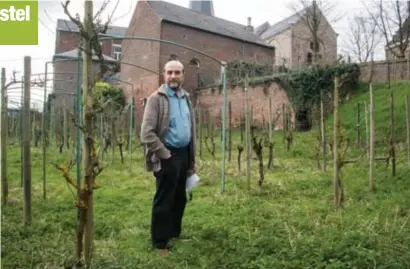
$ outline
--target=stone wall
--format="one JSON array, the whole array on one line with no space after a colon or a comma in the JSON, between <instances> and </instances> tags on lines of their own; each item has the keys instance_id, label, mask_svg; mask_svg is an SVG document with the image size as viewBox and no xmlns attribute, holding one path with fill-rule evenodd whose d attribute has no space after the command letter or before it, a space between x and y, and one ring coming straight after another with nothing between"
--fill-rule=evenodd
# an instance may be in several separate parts
<instances>
[{"instance_id":1,"label":"stone wall","mask_svg":"<svg viewBox=\"0 0 410 269\"><path fill-rule=\"evenodd\" d=\"M408 64L407 60L398 60L396 61L378 61L373 63L373 82L383 82L387 81L387 72L388 64L390 67L390 81L397 80L410 79L408 75ZM371 66L371 62L360 64L361 75L360 78L361 81L368 81L370 76Z\"/></svg>"},{"instance_id":2,"label":"stone wall","mask_svg":"<svg viewBox=\"0 0 410 269\"><path fill-rule=\"evenodd\" d=\"M283 123L282 110L283 104L288 105L289 101L285 91L276 83L271 83L271 85L265 86L263 84L251 86L248 88L249 92L249 104L252 109L253 123L259 125L265 123L267 124L269 117L269 99L271 99L272 111L272 117L273 121L276 120L275 129L282 129ZM209 113L209 121L213 123L216 128L221 127L221 112L223 101L223 92L216 87L214 88L206 88L198 90L197 95L197 109L200 108ZM234 128L238 127L240 122L241 117L244 117L245 93L244 88L238 86L234 88L227 86L227 105L226 114L228 120L228 110L229 102L231 102L232 116L232 124ZM291 119L293 119L293 112L291 112Z\"/></svg>"}]
</instances>

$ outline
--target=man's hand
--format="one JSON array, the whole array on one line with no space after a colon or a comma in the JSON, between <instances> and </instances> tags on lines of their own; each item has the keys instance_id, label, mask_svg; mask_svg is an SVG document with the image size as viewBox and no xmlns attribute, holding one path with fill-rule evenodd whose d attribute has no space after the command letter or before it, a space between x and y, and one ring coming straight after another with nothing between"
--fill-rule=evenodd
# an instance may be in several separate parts
<instances>
[{"instance_id":1,"label":"man's hand","mask_svg":"<svg viewBox=\"0 0 410 269\"><path fill-rule=\"evenodd\" d=\"M187 172L187 177L189 177L196 173L196 169L194 167L193 169L189 169Z\"/></svg>"}]
</instances>

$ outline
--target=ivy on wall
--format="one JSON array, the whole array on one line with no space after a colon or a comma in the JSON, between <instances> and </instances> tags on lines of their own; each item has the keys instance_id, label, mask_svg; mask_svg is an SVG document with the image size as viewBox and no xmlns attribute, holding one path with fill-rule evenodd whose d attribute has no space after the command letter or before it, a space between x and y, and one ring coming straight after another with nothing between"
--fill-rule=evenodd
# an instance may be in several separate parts
<instances>
[{"instance_id":1,"label":"ivy on wall","mask_svg":"<svg viewBox=\"0 0 410 269\"><path fill-rule=\"evenodd\" d=\"M228 63L227 70L227 83L233 85L239 85L243 87L246 74L250 74L248 83L250 86L254 85L276 83L280 84L286 92L294 107L309 107L320 102L320 93L322 90L324 94L330 94L333 90L333 84L335 75L340 75L343 79L343 88L340 93L344 94L344 89L354 89L358 86L360 73L359 65L352 63L341 63L331 66L317 66L303 69L289 70L279 70L283 72L274 73L272 66L258 65L235 61ZM251 74L257 74L252 77Z\"/></svg>"},{"instance_id":2,"label":"ivy on wall","mask_svg":"<svg viewBox=\"0 0 410 269\"><path fill-rule=\"evenodd\" d=\"M348 91L356 89L359 82L360 70L359 65L352 63L346 63L342 62L332 66L316 66L303 69L289 70L284 69L274 73L272 66L264 66L234 61L228 64L227 77L227 82L230 84L244 86L244 77L249 73L249 86L256 85L265 84L265 87L269 87L271 83L278 83L285 91L296 114L296 118L301 114L305 115L301 121L306 121L310 114L310 110L319 104L321 92L326 96L331 96L333 91L334 83L334 76L339 75L342 79L342 87L340 91L342 99ZM256 74L255 76L250 74Z\"/></svg>"}]
</instances>

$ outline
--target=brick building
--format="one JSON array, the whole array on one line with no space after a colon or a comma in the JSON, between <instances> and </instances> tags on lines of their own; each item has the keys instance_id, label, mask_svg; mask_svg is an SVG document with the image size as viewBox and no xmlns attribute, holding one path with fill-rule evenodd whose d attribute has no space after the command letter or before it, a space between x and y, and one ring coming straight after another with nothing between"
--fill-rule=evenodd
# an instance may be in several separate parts
<instances>
[{"instance_id":1,"label":"brick building","mask_svg":"<svg viewBox=\"0 0 410 269\"><path fill-rule=\"evenodd\" d=\"M242 25L213 16L213 7L197 3L191 3L191 8L186 8L173 4L161 1L149 1L139 0L129 25L126 36L146 37L171 41L193 48L210 55L222 61L242 60L247 62L273 65L275 61L275 50L273 46L266 44L262 38L254 33L250 18L248 18L248 25ZM200 86L204 87L208 85L220 84L220 64L198 53L173 45L151 41L131 40L123 40L122 45L122 53L127 62L140 65L150 70L148 71L130 66L121 64L121 80L134 84L136 104L136 120L140 120L143 112L142 100L150 95L163 82L161 74L163 66L170 58L178 59L185 65L186 77L184 86L187 90L192 91ZM130 94L132 88L128 85L122 85L127 89L126 94ZM211 1L201 1L211 3Z\"/></svg>"},{"instance_id":2,"label":"brick building","mask_svg":"<svg viewBox=\"0 0 410 269\"><path fill-rule=\"evenodd\" d=\"M53 57L53 61L57 61L52 65L53 69L53 90L56 94L56 98L53 103L55 111L58 111L60 108L65 107L71 110L74 104L74 94L76 93L77 85L77 62L78 48L80 37L78 27L72 22L68 20L58 19L56 29L55 52ZM121 57L121 40L106 40L102 42L102 50L105 61L110 62L114 62ZM123 27L112 26L107 30L107 34L112 35L124 35L127 29ZM99 65L96 63L97 57L93 56L93 72L98 72ZM71 59L72 61L57 62L62 59ZM51 77L51 67L49 64L48 69Z\"/></svg>"},{"instance_id":3,"label":"brick building","mask_svg":"<svg viewBox=\"0 0 410 269\"><path fill-rule=\"evenodd\" d=\"M273 45L276 49L276 64L279 66L284 66L291 69L298 68L303 68L308 66L312 63L314 46L312 40L312 35L307 23L313 21L313 18L317 18L319 22L319 27L317 32L320 40L318 55L318 63L329 64L337 61L337 39L338 35L326 18L317 5L313 12L313 4L287 18L271 26L268 21L255 28L255 34L259 35L266 43Z\"/></svg>"}]
</instances>

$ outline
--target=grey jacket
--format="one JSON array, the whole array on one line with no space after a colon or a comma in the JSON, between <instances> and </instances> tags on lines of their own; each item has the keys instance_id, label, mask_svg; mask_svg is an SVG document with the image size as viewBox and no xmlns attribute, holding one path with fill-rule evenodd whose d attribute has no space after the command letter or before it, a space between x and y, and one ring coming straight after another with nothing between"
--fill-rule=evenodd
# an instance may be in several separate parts
<instances>
[{"instance_id":1,"label":"grey jacket","mask_svg":"<svg viewBox=\"0 0 410 269\"><path fill-rule=\"evenodd\" d=\"M161 159L168 158L170 152L164 145L164 137L169 126L170 116L169 105L169 101L165 86L163 83L160 88L148 97L144 112L141 129L141 141L144 145L145 149L145 156L146 170L155 172L161 170ZM193 107L188 94L185 90L182 89L183 94L186 96L191 114L191 135L192 133L191 141L189 145L190 148L189 153L189 170L193 170L195 167L195 159L196 137L195 115Z\"/></svg>"}]
</instances>

